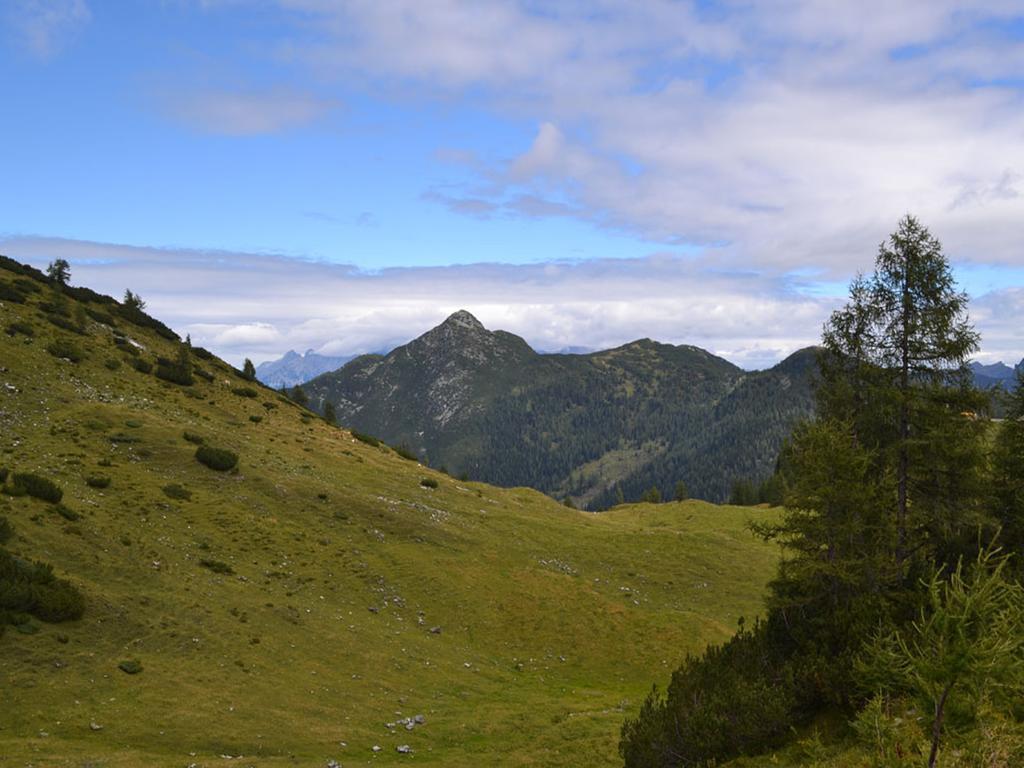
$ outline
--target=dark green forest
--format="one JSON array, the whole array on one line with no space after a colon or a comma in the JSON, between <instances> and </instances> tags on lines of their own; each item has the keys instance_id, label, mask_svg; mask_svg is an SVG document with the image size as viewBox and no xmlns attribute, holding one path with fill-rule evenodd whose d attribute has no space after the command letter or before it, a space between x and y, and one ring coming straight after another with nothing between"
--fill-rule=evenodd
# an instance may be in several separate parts
<instances>
[{"instance_id":1,"label":"dark green forest","mask_svg":"<svg viewBox=\"0 0 1024 768\"><path fill-rule=\"evenodd\" d=\"M626 766L706 766L779 748L828 722L830 738L864 758L827 765L1024 765L1024 589L1024 377L1019 377L1002 423L987 418L987 397L975 389L966 363L980 342L967 317L967 298L955 285L940 245L919 222L908 216L879 251L874 274L853 281L847 306L833 314L823 332L816 419L803 421L787 440L778 464L787 509L778 525L756 527L755 534L780 542L785 555L770 589L764 618L740 629L732 640L683 661L663 693L656 688L622 730L620 750Z\"/></svg>"},{"instance_id":2,"label":"dark green forest","mask_svg":"<svg viewBox=\"0 0 1024 768\"><path fill-rule=\"evenodd\" d=\"M747 372L703 350L642 340L608 351L584 355L540 355L513 334L486 331L469 313L457 313L442 325L386 356L364 356L303 386L312 404L324 412L331 405L339 421L408 449L433 466L444 466L453 474L504 486L531 486L589 509L605 509L623 499L633 501L654 487L664 499L672 499L676 484L683 481L693 497L725 502L737 477L760 481L772 475L776 456L795 422L811 414L815 351L800 351L768 371Z\"/></svg>"}]
</instances>

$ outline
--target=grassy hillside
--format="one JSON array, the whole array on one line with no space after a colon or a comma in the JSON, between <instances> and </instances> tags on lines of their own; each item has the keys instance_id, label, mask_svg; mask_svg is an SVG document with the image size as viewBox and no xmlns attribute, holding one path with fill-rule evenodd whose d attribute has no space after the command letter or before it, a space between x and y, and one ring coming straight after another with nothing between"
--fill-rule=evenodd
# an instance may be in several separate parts
<instances>
[{"instance_id":1,"label":"grassy hillside","mask_svg":"<svg viewBox=\"0 0 1024 768\"><path fill-rule=\"evenodd\" d=\"M63 489L63 508L28 496L0 496L0 513L15 529L5 548L21 558L45 561L85 595L85 615L77 621L49 625L34 618L0 635L0 765L123 766L380 764L591 766L615 765L618 728L662 670L662 684L684 654L731 634L739 617L755 614L777 553L745 531L745 522L770 512L704 504L629 505L599 516L568 510L535 491L462 483L356 439L201 353L191 353L197 373L190 387L159 379L144 365L177 360L181 345L163 328L108 302L55 297L49 285L0 269L0 341L0 467L46 476ZM212 471L194 458L198 440L240 455L233 471ZM140 673L122 672L122 662L139 662ZM411 731L397 720L421 716Z\"/></svg>"}]
</instances>

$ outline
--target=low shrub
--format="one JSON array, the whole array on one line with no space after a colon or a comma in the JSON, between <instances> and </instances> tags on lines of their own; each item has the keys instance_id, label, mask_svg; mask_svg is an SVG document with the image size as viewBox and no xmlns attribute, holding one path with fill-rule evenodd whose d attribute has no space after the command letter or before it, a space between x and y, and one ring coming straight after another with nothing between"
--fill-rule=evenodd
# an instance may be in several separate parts
<instances>
[{"instance_id":1,"label":"low shrub","mask_svg":"<svg viewBox=\"0 0 1024 768\"><path fill-rule=\"evenodd\" d=\"M28 614L48 623L80 619L84 611L84 599L79 591L67 581L54 576L52 566L39 562L31 562L15 557L5 550L0 548L0 624L26 625Z\"/></svg>"},{"instance_id":2,"label":"low shrub","mask_svg":"<svg viewBox=\"0 0 1024 768\"><path fill-rule=\"evenodd\" d=\"M204 348L200 347L192 347L192 354L196 357L200 359L209 361L215 359L215 355Z\"/></svg>"},{"instance_id":3,"label":"low shrub","mask_svg":"<svg viewBox=\"0 0 1024 768\"><path fill-rule=\"evenodd\" d=\"M351 430L351 433L354 438L366 444L376 447L380 445L381 441L377 438L372 436L355 430Z\"/></svg>"},{"instance_id":4,"label":"low shrub","mask_svg":"<svg viewBox=\"0 0 1024 768\"><path fill-rule=\"evenodd\" d=\"M397 446L391 446L392 450L401 457L407 460L418 462L418 458L406 445L401 445Z\"/></svg>"},{"instance_id":5,"label":"low shrub","mask_svg":"<svg viewBox=\"0 0 1024 768\"><path fill-rule=\"evenodd\" d=\"M132 675L140 673L143 669L143 667L139 660L136 659L122 660L118 665L118 669L127 674Z\"/></svg>"},{"instance_id":6,"label":"low shrub","mask_svg":"<svg viewBox=\"0 0 1024 768\"><path fill-rule=\"evenodd\" d=\"M8 301L21 304L25 302L27 297L24 293L20 291L12 284L4 282L0 284L0 301Z\"/></svg>"},{"instance_id":7,"label":"low shrub","mask_svg":"<svg viewBox=\"0 0 1024 768\"><path fill-rule=\"evenodd\" d=\"M51 324L64 330L79 334L84 334L84 327L73 320L59 314L46 313L45 317Z\"/></svg>"},{"instance_id":8,"label":"low shrub","mask_svg":"<svg viewBox=\"0 0 1024 768\"><path fill-rule=\"evenodd\" d=\"M277 405L272 402L266 401L262 403L262 407L268 411L277 409Z\"/></svg>"},{"instance_id":9,"label":"low shrub","mask_svg":"<svg viewBox=\"0 0 1024 768\"><path fill-rule=\"evenodd\" d=\"M195 458L201 463L211 469L218 471L227 471L233 469L238 463L238 454L227 449L217 448L211 446L203 445L198 448L195 454Z\"/></svg>"},{"instance_id":10,"label":"low shrub","mask_svg":"<svg viewBox=\"0 0 1024 768\"><path fill-rule=\"evenodd\" d=\"M81 515L68 507L62 503L59 503L54 506L54 510L63 518L71 522L77 521L81 519Z\"/></svg>"},{"instance_id":11,"label":"low shrub","mask_svg":"<svg viewBox=\"0 0 1024 768\"><path fill-rule=\"evenodd\" d=\"M226 575L232 575L234 572L232 567L228 564L221 561L210 559L201 559L199 562L200 566L204 567L216 573Z\"/></svg>"},{"instance_id":12,"label":"low shrub","mask_svg":"<svg viewBox=\"0 0 1024 768\"><path fill-rule=\"evenodd\" d=\"M115 321L112 315L92 308L86 307L85 310L86 314L92 319L97 322L111 327L115 326Z\"/></svg>"},{"instance_id":13,"label":"low shrub","mask_svg":"<svg viewBox=\"0 0 1024 768\"><path fill-rule=\"evenodd\" d=\"M208 382L212 382L215 378L213 374L206 370L198 367L194 369L194 374Z\"/></svg>"},{"instance_id":14,"label":"low shrub","mask_svg":"<svg viewBox=\"0 0 1024 768\"><path fill-rule=\"evenodd\" d=\"M121 361L115 358L109 358L104 362L104 366L109 370L114 371L118 370L121 366Z\"/></svg>"},{"instance_id":15,"label":"low shrub","mask_svg":"<svg viewBox=\"0 0 1024 768\"><path fill-rule=\"evenodd\" d=\"M11 323L6 327L5 332L8 335L12 337L19 334L29 337L34 337L35 333L34 327L29 323L21 321L16 321Z\"/></svg>"},{"instance_id":16,"label":"low shrub","mask_svg":"<svg viewBox=\"0 0 1024 768\"><path fill-rule=\"evenodd\" d=\"M96 475L94 476L90 476L86 478L86 483L89 487L97 489L104 489L110 486L111 480L109 476Z\"/></svg>"},{"instance_id":17,"label":"low shrub","mask_svg":"<svg viewBox=\"0 0 1024 768\"><path fill-rule=\"evenodd\" d=\"M250 422L257 424L263 421L263 417L259 415L251 415L248 417Z\"/></svg>"},{"instance_id":18,"label":"low shrub","mask_svg":"<svg viewBox=\"0 0 1024 768\"><path fill-rule=\"evenodd\" d=\"M158 364L155 375L160 379L184 386L191 386L194 382L191 372L174 363L168 364Z\"/></svg>"},{"instance_id":19,"label":"low shrub","mask_svg":"<svg viewBox=\"0 0 1024 768\"><path fill-rule=\"evenodd\" d=\"M248 398L257 398L259 394L257 390L251 387L243 386L233 387L230 392L238 396Z\"/></svg>"},{"instance_id":20,"label":"low shrub","mask_svg":"<svg viewBox=\"0 0 1024 768\"><path fill-rule=\"evenodd\" d=\"M178 484L169 484L162 487L163 493L169 498L177 500L190 500L192 495L190 491L184 487Z\"/></svg>"},{"instance_id":21,"label":"low shrub","mask_svg":"<svg viewBox=\"0 0 1024 768\"><path fill-rule=\"evenodd\" d=\"M11 478L13 486L22 488L27 495L52 503L59 503L63 496L63 491L52 481L42 476L31 473L13 473Z\"/></svg>"},{"instance_id":22,"label":"low shrub","mask_svg":"<svg viewBox=\"0 0 1024 768\"><path fill-rule=\"evenodd\" d=\"M153 364L143 359L140 357L134 357L130 359L130 365L137 371L144 374L148 374L152 372L153 368Z\"/></svg>"},{"instance_id":23,"label":"low shrub","mask_svg":"<svg viewBox=\"0 0 1024 768\"><path fill-rule=\"evenodd\" d=\"M197 434L186 430L183 433L183 438L188 442L198 445L203 445L205 442L205 438Z\"/></svg>"},{"instance_id":24,"label":"low shrub","mask_svg":"<svg viewBox=\"0 0 1024 768\"><path fill-rule=\"evenodd\" d=\"M119 443L128 444L141 442L141 438L123 433L116 433L109 436L109 440L114 443Z\"/></svg>"},{"instance_id":25,"label":"low shrub","mask_svg":"<svg viewBox=\"0 0 1024 768\"><path fill-rule=\"evenodd\" d=\"M438 483L436 479L430 478L424 478L420 480L420 484L422 487L434 489L438 488Z\"/></svg>"},{"instance_id":26,"label":"low shrub","mask_svg":"<svg viewBox=\"0 0 1024 768\"><path fill-rule=\"evenodd\" d=\"M80 347L69 339L63 338L57 338L45 348L49 353L55 357L68 360L74 363L80 363L84 358L84 353Z\"/></svg>"},{"instance_id":27,"label":"low shrub","mask_svg":"<svg viewBox=\"0 0 1024 768\"><path fill-rule=\"evenodd\" d=\"M5 543L13 536L13 527L5 516L0 516L0 545Z\"/></svg>"}]
</instances>

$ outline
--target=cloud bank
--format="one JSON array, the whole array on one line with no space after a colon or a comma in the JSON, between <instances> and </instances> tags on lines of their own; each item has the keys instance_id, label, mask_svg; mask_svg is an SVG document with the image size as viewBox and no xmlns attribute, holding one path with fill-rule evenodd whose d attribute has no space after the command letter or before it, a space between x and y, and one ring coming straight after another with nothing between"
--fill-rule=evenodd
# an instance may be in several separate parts
<instances>
[{"instance_id":1,"label":"cloud bank","mask_svg":"<svg viewBox=\"0 0 1024 768\"><path fill-rule=\"evenodd\" d=\"M470 310L490 329L504 329L522 336L537 350L555 350L577 345L600 350L645 337L700 346L748 368L766 367L799 348L818 342L822 323L843 298L814 296L793 279L724 270L707 260L656 254L644 259L588 261L523 265L481 264L444 267L394 268L370 274L349 266L262 254L169 250L42 238L0 239L0 252L41 267L60 255L72 263L72 281L120 297L127 287L143 296L154 315L237 365L246 356L257 362L278 357L291 348L339 355L387 349L421 334L458 309ZM1009 289L977 298L971 312L983 337L984 361L1024 357L1024 344L1012 319L1024 313L1024 289Z\"/></svg>"}]
</instances>

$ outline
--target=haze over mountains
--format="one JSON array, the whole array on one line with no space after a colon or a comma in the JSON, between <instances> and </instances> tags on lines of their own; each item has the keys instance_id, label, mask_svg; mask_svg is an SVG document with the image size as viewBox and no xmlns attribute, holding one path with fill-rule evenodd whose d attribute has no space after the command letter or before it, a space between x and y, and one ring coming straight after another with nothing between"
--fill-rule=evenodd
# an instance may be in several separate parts
<instances>
[{"instance_id":1,"label":"haze over mountains","mask_svg":"<svg viewBox=\"0 0 1024 768\"><path fill-rule=\"evenodd\" d=\"M799 351L768 371L748 372L702 349L686 345L674 346L644 339L610 350L585 354L538 354L522 338L503 331L489 331L470 313L460 310L437 327L386 355L365 355L304 385L314 407L332 403L341 422L406 447L434 466L445 466L450 472L503 485L528 485L595 509L610 506L620 498L635 499L654 486L667 498L681 480L693 495L711 500L725 499L735 478L763 478L771 473L780 446L796 420L812 412L813 349Z\"/></svg>"},{"instance_id":2,"label":"haze over mountains","mask_svg":"<svg viewBox=\"0 0 1024 768\"><path fill-rule=\"evenodd\" d=\"M355 355L343 356L328 356L317 354L310 348L303 355L291 350L277 360L263 362L256 366L256 375L259 381L274 388L289 387L305 382L323 373L339 368L349 361L354 359Z\"/></svg>"}]
</instances>

